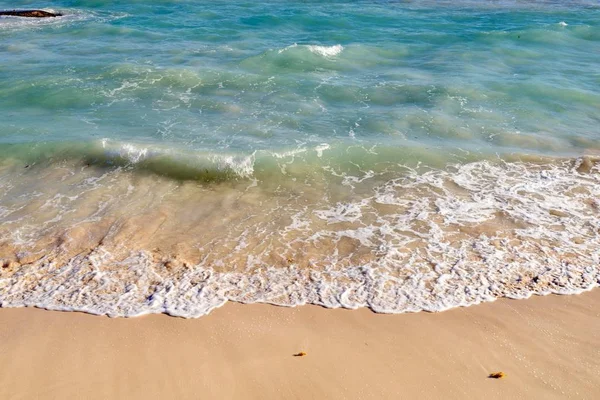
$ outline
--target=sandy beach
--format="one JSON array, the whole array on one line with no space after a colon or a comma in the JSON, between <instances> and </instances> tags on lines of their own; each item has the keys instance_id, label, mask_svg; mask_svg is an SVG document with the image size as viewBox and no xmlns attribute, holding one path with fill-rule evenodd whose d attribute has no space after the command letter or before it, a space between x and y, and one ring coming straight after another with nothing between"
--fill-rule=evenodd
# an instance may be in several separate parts
<instances>
[{"instance_id":1,"label":"sandy beach","mask_svg":"<svg viewBox=\"0 0 600 400\"><path fill-rule=\"evenodd\" d=\"M228 304L205 317L188 320L161 315L112 319L84 314L33 309L0 309L0 399L93 399L194 398L237 399L364 399L431 398L541 399L560 398L593 399L600 390L600 289L576 296L550 296L519 300L504 300L445 312L392 315L375 314L368 310L331 310L313 306L286 308L264 305ZM503 371L507 377L497 380L487 378L488 373ZM300 351L308 353L303 357L292 356Z\"/></svg>"},{"instance_id":2,"label":"sandy beach","mask_svg":"<svg viewBox=\"0 0 600 400\"><path fill-rule=\"evenodd\" d=\"M15 2L0 13L0 400L59 399L351 399L600 399L600 58L600 0L222 1L141 1L55 0L47 4Z\"/></svg>"}]
</instances>

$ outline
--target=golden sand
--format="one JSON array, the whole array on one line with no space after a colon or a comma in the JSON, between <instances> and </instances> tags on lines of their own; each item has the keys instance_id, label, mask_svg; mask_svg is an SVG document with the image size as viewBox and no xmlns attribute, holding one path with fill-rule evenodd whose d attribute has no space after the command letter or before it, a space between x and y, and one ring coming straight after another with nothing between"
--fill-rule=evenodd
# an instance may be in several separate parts
<instances>
[{"instance_id":1,"label":"golden sand","mask_svg":"<svg viewBox=\"0 0 600 400\"><path fill-rule=\"evenodd\" d=\"M563 398L594 399L600 391L600 289L577 296L536 297L526 300L504 300L435 314L427 313L392 315L375 314L367 310L330 310L312 306L294 308L230 303L202 318L189 320L157 315L128 319L113 319L78 313L53 312L35 309L0 309L0 399L137 399L160 398L195 399L382 399L415 398L555 399ZM506 375L502 379L489 379L489 374L501 371Z\"/></svg>"}]
</instances>

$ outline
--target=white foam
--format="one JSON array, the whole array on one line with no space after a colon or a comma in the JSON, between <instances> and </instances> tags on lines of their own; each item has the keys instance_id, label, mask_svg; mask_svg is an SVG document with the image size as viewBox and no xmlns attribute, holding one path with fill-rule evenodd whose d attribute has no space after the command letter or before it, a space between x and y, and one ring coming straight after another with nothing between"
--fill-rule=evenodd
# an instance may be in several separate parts
<instances>
[{"instance_id":1,"label":"white foam","mask_svg":"<svg viewBox=\"0 0 600 400\"><path fill-rule=\"evenodd\" d=\"M262 302L286 306L308 304L349 308L368 307L377 312L393 313L442 310L494 300L499 297L526 298L534 294L574 294L596 287L600 284L600 213L597 200L600 196L600 171L594 167L590 173L579 173L570 162L541 166L531 164L477 162L424 173L408 168L403 176L377 183L375 178L353 180L352 195L347 201L331 204L326 201L309 205L304 201L269 210L261 205L257 207L266 215L262 223L250 224L237 232L232 221L230 237L228 232L200 248L203 257L198 263L173 272L146 250L122 248L112 251L102 243L89 254L79 254L60 264L49 256L14 272L4 271L0 278L0 304L4 307L33 306L63 310L75 310L114 316L133 316L151 313L164 313L185 317L199 317L229 301L249 303ZM287 218L290 222L279 229L271 223L276 218ZM274 261L278 258L292 260L283 266ZM503 223L492 223L500 214ZM129 257L115 257L127 250ZM56 197L55 204L67 199Z\"/></svg>"},{"instance_id":2,"label":"white foam","mask_svg":"<svg viewBox=\"0 0 600 400\"><path fill-rule=\"evenodd\" d=\"M324 151L330 149L330 145L326 143L324 143L315 147L315 151L317 152L317 155L320 159L322 156Z\"/></svg>"},{"instance_id":3,"label":"white foam","mask_svg":"<svg viewBox=\"0 0 600 400\"><path fill-rule=\"evenodd\" d=\"M148 154L148 148L141 148L136 146L132 144L123 144L120 150L120 155L128 159L133 163L137 163L146 158Z\"/></svg>"},{"instance_id":4,"label":"white foam","mask_svg":"<svg viewBox=\"0 0 600 400\"><path fill-rule=\"evenodd\" d=\"M212 155L208 158L214 162L219 170L225 171L229 170L241 177L249 178L254 174L255 152L250 155Z\"/></svg>"},{"instance_id":5,"label":"white foam","mask_svg":"<svg viewBox=\"0 0 600 400\"><path fill-rule=\"evenodd\" d=\"M324 57L333 57L339 55L344 49L342 45L339 44L331 46L307 45L308 50L313 53L318 54Z\"/></svg>"},{"instance_id":6,"label":"white foam","mask_svg":"<svg viewBox=\"0 0 600 400\"><path fill-rule=\"evenodd\" d=\"M329 224L333 224L343 222L356 222L362 217L362 210L368 200L364 200L360 203L339 203L333 208L322 210L316 210L315 213L318 217L324 220Z\"/></svg>"}]
</instances>

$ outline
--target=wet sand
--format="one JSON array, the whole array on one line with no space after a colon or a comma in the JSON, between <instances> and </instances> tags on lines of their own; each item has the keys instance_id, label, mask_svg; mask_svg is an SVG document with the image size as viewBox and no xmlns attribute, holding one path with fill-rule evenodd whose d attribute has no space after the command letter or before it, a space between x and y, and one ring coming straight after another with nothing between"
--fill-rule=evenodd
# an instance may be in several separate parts
<instances>
[{"instance_id":1,"label":"wet sand","mask_svg":"<svg viewBox=\"0 0 600 400\"><path fill-rule=\"evenodd\" d=\"M525 398L595 398L600 390L600 289L576 296L550 296L519 300L504 300L435 314L427 313L391 315L375 314L368 310L329 310L314 306L287 308L256 304L248 305L229 303L205 317L189 320L157 315L128 319L112 319L84 314L33 309L1 309L0 317L0 399L59 399L78 398L101 399L139 399L146 398L291 399L484 398L488 399ZM499 380L487 378L488 373L502 371L507 375ZM300 350L308 354L304 357L293 357Z\"/></svg>"},{"instance_id":2,"label":"wet sand","mask_svg":"<svg viewBox=\"0 0 600 400\"><path fill-rule=\"evenodd\" d=\"M73 161L28 166L8 163L0 172L0 302L5 306L31 305L56 310L74 310L119 317L164 312L174 316L199 317L229 300L246 303L261 302L289 306L309 303L334 308L368 307L377 312L438 311L503 297L524 298L532 294L571 294L596 286L600 280L600 164L584 159L557 160L549 164L476 162L422 173L413 170L380 175L335 176L321 175L301 182L288 178L259 181L235 180L205 184L194 181L180 181L126 167L92 166ZM585 164L594 171L576 172Z\"/></svg>"}]
</instances>

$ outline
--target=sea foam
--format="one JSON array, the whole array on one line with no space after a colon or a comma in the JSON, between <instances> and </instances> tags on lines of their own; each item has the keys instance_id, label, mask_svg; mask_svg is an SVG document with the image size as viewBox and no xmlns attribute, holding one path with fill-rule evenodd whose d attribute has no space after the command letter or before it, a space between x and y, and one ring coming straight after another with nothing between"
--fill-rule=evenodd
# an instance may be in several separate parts
<instances>
[{"instance_id":1,"label":"sea foam","mask_svg":"<svg viewBox=\"0 0 600 400\"><path fill-rule=\"evenodd\" d=\"M67 229L58 248L50 248L29 262L18 241L28 240L27 248L37 249L35 227L3 232L12 239L17 260L6 260L0 276L0 304L4 307L32 306L122 316L163 313L185 317L199 317L229 301L248 303L262 302L286 306L316 304L332 308L368 307L376 312L391 313L444 310L494 300L500 297L525 298L533 295L581 293L600 284L599 169L585 160L540 165L518 162L476 162L423 172L408 168L395 179L382 181L376 174L345 176L342 182L352 182L329 194L348 189L347 199L330 205L316 181L298 192L298 187L288 194L280 183L273 194L263 196L264 184L245 186L245 191L225 190L221 201L216 187L208 191L191 186L143 187L126 172L117 170L81 187L88 194L76 196L67 193L51 199L53 208L42 207L36 214L54 210L60 214L39 214L48 219L41 234L73 217L72 207L82 210L92 193L109 195L101 211L94 211L94 230L81 237L83 220ZM83 239L90 240L96 233L101 240L84 251L69 249ZM169 241L182 253L168 253L148 246L169 247ZM154 245L150 236L143 232L161 232ZM139 218L141 203L153 206ZM220 215L202 211L217 204ZM108 223L107 232L93 232Z\"/></svg>"},{"instance_id":2,"label":"sea foam","mask_svg":"<svg viewBox=\"0 0 600 400\"><path fill-rule=\"evenodd\" d=\"M318 54L325 57L333 57L339 55L344 49L342 45L338 44L336 45L330 46L308 45L307 48L313 53Z\"/></svg>"}]
</instances>

